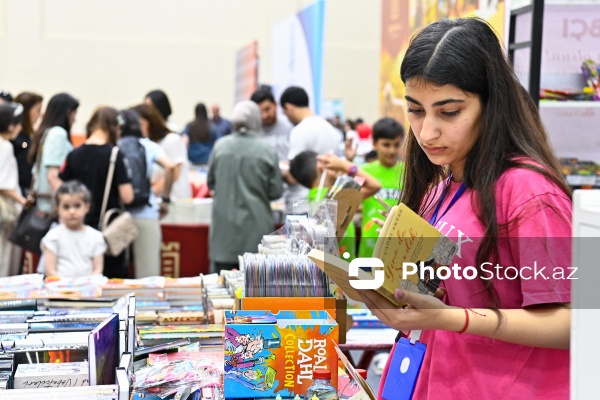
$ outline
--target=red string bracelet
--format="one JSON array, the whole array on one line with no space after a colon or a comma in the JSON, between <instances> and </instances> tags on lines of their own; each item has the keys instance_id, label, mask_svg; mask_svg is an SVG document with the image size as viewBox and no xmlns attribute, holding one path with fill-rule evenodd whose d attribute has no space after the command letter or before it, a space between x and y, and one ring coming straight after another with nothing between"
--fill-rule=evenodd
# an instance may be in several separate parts
<instances>
[{"instance_id":1,"label":"red string bracelet","mask_svg":"<svg viewBox=\"0 0 600 400\"><path fill-rule=\"evenodd\" d=\"M469 325L469 312L467 311L470 311L478 315L485 317L487 315L479 313L478 313L471 309L468 309L463 307L463 310L464 308L466 318L465 323L463 327L458 333L460 334L464 333L467 329Z\"/></svg>"},{"instance_id":2,"label":"red string bracelet","mask_svg":"<svg viewBox=\"0 0 600 400\"><path fill-rule=\"evenodd\" d=\"M469 324L469 316L468 309L463 307L463 310L464 308L466 318L465 323L463 327L458 333L460 334L464 333L467 329Z\"/></svg>"}]
</instances>

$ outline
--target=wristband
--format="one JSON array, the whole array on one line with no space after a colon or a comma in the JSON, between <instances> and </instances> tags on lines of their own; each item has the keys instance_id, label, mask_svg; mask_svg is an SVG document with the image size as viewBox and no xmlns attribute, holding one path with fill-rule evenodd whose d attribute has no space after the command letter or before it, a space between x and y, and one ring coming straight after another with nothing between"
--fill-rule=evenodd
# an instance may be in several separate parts
<instances>
[{"instance_id":1,"label":"wristband","mask_svg":"<svg viewBox=\"0 0 600 400\"><path fill-rule=\"evenodd\" d=\"M358 168L356 164L351 164L348 169L347 174L351 177L352 177L356 176L358 172Z\"/></svg>"},{"instance_id":2,"label":"wristband","mask_svg":"<svg viewBox=\"0 0 600 400\"><path fill-rule=\"evenodd\" d=\"M486 314L482 314L477 312L472 309L463 307L463 310L464 308L466 318L465 323L463 327L458 333L460 334L465 333L469 325L469 311L473 312L473 313L483 317L486 317Z\"/></svg>"},{"instance_id":3,"label":"wristband","mask_svg":"<svg viewBox=\"0 0 600 400\"><path fill-rule=\"evenodd\" d=\"M162 202L164 203L169 204L171 203L171 199L168 197L162 197Z\"/></svg>"},{"instance_id":4,"label":"wristband","mask_svg":"<svg viewBox=\"0 0 600 400\"><path fill-rule=\"evenodd\" d=\"M466 318L465 323L463 327L458 333L460 334L464 333L467 329L469 324L469 316L468 309L466 308L462 308L464 309Z\"/></svg>"}]
</instances>

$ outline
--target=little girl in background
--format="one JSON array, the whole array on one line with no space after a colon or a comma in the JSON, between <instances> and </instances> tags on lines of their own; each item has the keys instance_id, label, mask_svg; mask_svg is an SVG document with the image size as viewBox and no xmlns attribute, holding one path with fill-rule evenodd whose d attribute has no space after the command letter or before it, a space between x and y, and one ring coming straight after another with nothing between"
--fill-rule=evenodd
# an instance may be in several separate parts
<instances>
[{"instance_id":1,"label":"little girl in background","mask_svg":"<svg viewBox=\"0 0 600 400\"><path fill-rule=\"evenodd\" d=\"M78 181L69 181L61 185L55 195L55 202L59 219L59 225L49 231L42 240L41 245L45 259L45 271L47 276L55 276L72 278L90 275L103 274L103 256L107 248L102 233L84 224L84 219L90 208L91 194L85 185Z\"/></svg>"}]
</instances>

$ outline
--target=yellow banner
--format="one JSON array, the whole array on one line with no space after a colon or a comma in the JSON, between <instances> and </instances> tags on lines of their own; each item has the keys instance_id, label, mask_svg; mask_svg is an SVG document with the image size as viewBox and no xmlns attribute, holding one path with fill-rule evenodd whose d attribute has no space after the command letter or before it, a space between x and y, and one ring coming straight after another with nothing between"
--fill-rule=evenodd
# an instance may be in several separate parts
<instances>
[{"instance_id":1,"label":"yellow banner","mask_svg":"<svg viewBox=\"0 0 600 400\"><path fill-rule=\"evenodd\" d=\"M406 113L404 99L404 87L400 78L400 66L411 37L418 31L431 23L444 18L452 18L477 16L486 20L491 24L498 34L502 41L504 37L505 11L505 0L382 0L382 21L380 79L380 115L395 118L399 121L406 122Z\"/></svg>"}]
</instances>

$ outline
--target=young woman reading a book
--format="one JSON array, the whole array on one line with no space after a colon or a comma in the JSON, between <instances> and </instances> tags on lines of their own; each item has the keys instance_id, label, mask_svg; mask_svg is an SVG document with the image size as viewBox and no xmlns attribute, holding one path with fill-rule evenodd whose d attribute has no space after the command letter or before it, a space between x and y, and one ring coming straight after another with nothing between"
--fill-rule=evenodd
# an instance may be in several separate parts
<instances>
[{"instance_id":1,"label":"young woman reading a book","mask_svg":"<svg viewBox=\"0 0 600 400\"><path fill-rule=\"evenodd\" d=\"M423 330L421 341L427 348L413 398L418 399L567 399L569 395L570 288L571 244L571 208L570 191L563 178L535 106L519 83L494 32L485 21L472 18L440 21L427 26L413 38L403 60L400 73L406 88L410 133L408 137L406 166L401 201L458 244L458 251L453 261L466 273L451 275L443 281L440 296L428 296L397 290L394 297L408 306L402 309L394 307L375 291L362 291L363 300L380 319L399 331ZM467 274L466 266L474 266Z\"/></svg>"}]
</instances>

